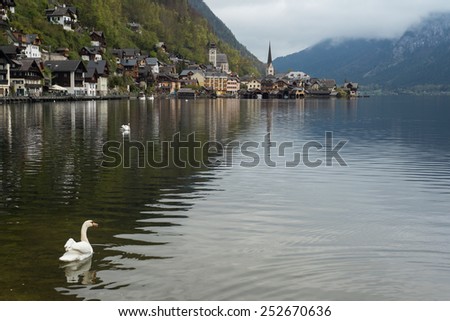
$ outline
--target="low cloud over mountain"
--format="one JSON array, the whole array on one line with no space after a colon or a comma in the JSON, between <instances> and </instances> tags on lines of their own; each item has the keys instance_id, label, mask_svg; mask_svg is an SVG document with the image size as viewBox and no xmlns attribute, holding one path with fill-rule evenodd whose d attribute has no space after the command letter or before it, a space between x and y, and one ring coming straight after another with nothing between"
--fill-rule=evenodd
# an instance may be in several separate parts
<instances>
[{"instance_id":1,"label":"low cloud over mountain","mask_svg":"<svg viewBox=\"0 0 450 321\"><path fill-rule=\"evenodd\" d=\"M284 57L280 57L274 60L274 65L277 71L300 70L318 77L333 78L340 82L346 79L359 82L363 84L377 84L389 87L405 87L419 85L450 85L450 13L442 14L431 15L418 24L411 27L400 37L395 39L354 39L326 40L314 46L299 52Z\"/></svg>"}]
</instances>

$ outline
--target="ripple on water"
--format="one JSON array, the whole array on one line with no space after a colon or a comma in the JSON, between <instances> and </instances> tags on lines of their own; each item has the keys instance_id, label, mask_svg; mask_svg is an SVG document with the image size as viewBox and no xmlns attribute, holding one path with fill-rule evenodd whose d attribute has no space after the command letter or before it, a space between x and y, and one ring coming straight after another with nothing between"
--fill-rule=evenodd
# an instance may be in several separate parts
<instances>
[{"instance_id":1,"label":"ripple on water","mask_svg":"<svg viewBox=\"0 0 450 321\"><path fill-rule=\"evenodd\" d=\"M155 101L151 106L127 101L92 104L60 104L11 108L0 106L0 132L4 142L0 147L0 218L5 223L1 235L0 256L10 258L0 268L1 286L14 289L15 299L60 299L62 294L75 299L99 300L450 300L450 257L448 253L450 218L448 214L450 189L448 99L395 97L361 100L321 100L275 101L201 100L187 106L175 100ZM119 125L130 122L135 130L134 140L169 141L177 131L185 135L194 132L201 141L240 142L258 141L260 147L248 150L258 154L260 163L255 167L241 167L253 159L235 148L232 163L212 168L101 168L102 148L105 141L121 139ZM95 251L90 272L97 276L93 284L67 284L64 270L58 268L57 257L68 237L78 233L80 223L88 214L99 220L100 228L89 235ZM285 166L295 152L305 157L302 148L309 141L324 142L325 131L332 131L334 139L348 141L341 153L348 166L309 167L302 163L292 169ZM278 153L281 142L294 142L294 147L286 149L284 157ZM261 144L269 131L271 140L270 155ZM311 160L324 156L323 150L312 150ZM61 223L50 228L43 223L56 219ZM34 260L36 245L42 254L38 261ZM266 155L277 167L268 167Z\"/></svg>"}]
</instances>

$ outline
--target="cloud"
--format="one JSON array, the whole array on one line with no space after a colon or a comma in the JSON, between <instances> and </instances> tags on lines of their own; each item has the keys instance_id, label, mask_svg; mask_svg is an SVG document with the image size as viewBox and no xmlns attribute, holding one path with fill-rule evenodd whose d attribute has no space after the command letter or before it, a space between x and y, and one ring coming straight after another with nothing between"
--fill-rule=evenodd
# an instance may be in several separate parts
<instances>
[{"instance_id":1,"label":"cloud","mask_svg":"<svg viewBox=\"0 0 450 321\"><path fill-rule=\"evenodd\" d=\"M375 38L390 38L399 36L412 24L419 22L422 18L433 12L439 12L450 11L450 1L446 0L367 0L363 1L345 0L276 0L226 0L204 0L216 15L230 28L240 42L264 62L267 58L268 41L272 42L273 57L286 55L301 50L326 38L356 37Z\"/></svg>"}]
</instances>

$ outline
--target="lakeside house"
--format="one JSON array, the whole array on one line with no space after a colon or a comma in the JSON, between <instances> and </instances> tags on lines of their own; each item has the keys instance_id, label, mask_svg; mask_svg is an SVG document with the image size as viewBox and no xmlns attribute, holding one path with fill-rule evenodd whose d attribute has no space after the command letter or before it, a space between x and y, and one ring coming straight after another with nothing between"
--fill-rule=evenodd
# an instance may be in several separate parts
<instances>
[{"instance_id":1,"label":"lakeside house","mask_svg":"<svg viewBox=\"0 0 450 321\"><path fill-rule=\"evenodd\" d=\"M22 56L22 55L21 51L19 47L14 45L3 45L5 46L0 46L0 51L2 51L8 58L13 59L17 59Z\"/></svg>"},{"instance_id":2,"label":"lakeside house","mask_svg":"<svg viewBox=\"0 0 450 321\"><path fill-rule=\"evenodd\" d=\"M346 82L343 87L344 91L346 91L347 92L349 96L353 97L357 96L358 87L359 85L358 83L350 82Z\"/></svg>"},{"instance_id":3,"label":"lakeside house","mask_svg":"<svg viewBox=\"0 0 450 321\"><path fill-rule=\"evenodd\" d=\"M45 66L49 68L52 74L51 79L51 85L57 85L65 88L69 94L76 95L85 95L85 74L87 73L87 69L81 60L69 60L65 61L46 61Z\"/></svg>"},{"instance_id":4,"label":"lakeside house","mask_svg":"<svg viewBox=\"0 0 450 321\"><path fill-rule=\"evenodd\" d=\"M1 0L0 3L0 16L2 21L10 21L9 14L10 13L14 14L16 5L14 0Z\"/></svg>"},{"instance_id":5,"label":"lakeside house","mask_svg":"<svg viewBox=\"0 0 450 321\"><path fill-rule=\"evenodd\" d=\"M261 90L262 87L261 82L260 80L256 79L252 79L251 81L247 82L247 88L250 92L251 91Z\"/></svg>"},{"instance_id":6,"label":"lakeside house","mask_svg":"<svg viewBox=\"0 0 450 321\"><path fill-rule=\"evenodd\" d=\"M82 60L87 61L99 61L103 59L101 52L99 47L84 47L80 49L79 54Z\"/></svg>"},{"instance_id":7,"label":"lakeside house","mask_svg":"<svg viewBox=\"0 0 450 321\"><path fill-rule=\"evenodd\" d=\"M177 92L177 98L182 99L192 99L196 98L196 93L193 89L189 88L180 88Z\"/></svg>"},{"instance_id":8,"label":"lakeside house","mask_svg":"<svg viewBox=\"0 0 450 321\"><path fill-rule=\"evenodd\" d=\"M87 70L85 75L85 79L86 95L89 96L106 96L108 93L108 82L109 70L107 62L105 60L95 61L90 60L86 67Z\"/></svg>"},{"instance_id":9,"label":"lakeside house","mask_svg":"<svg viewBox=\"0 0 450 321\"><path fill-rule=\"evenodd\" d=\"M27 58L39 59L43 56L40 49L42 42L38 34L26 34L22 31L16 31L18 30L12 32L14 45L19 48L21 54Z\"/></svg>"},{"instance_id":10,"label":"lakeside house","mask_svg":"<svg viewBox=\"0 0 450 321\"><path fill-rule=\"evenodd\" d=\"M12 89L16 96L41 96L43 92L43 84L45 78L40 65L35 59L22 59L20 60L14 60L14 65L10 71L11 85Z\"/></svg>"},{"instance_id":11,"label":"lakeside house","mask_svg":"<svg viewBox=\"0 0 450 321\"><path fill-rule=\"evenodd\" d=\"M210 91L214 91L218 96L222 96L227 94L227 88L228 76L227 74L220 71L207 71L205 74L205 82L204 86L206 90Z\"/></svg>"},{"instance_id":12,"label":"lakeside house","mask_svg":"<svg viewBox=\"0 0 450 321\"><path fill-rule=\"evenodd\" d=\"M2 51L0 51L0 96L5 97L3 96L8 96L10 92L10 69L14 64L14 62Z\"/></svg>"},{"instance_id":13,"label":"lakeside house","mask_svg":"<svg viewBox=\"0 0 450 321\"><path fill-rule=\"evenodd\" d=\"M114 48L116 49L112 49L111 53L116 59L117 64L118 64L122 61L120 60L133 59L137 59L137 57L141 56L141 50L137 48Z\"/></svg>"},{"instance_id":14,"label":"lakeside house","mask_svg":"<svg viewBox=\"0 0 450 321\"><path fill-rule=\"evenodd\" d=\"M157 77L157 89L159 94L170 95L174 95L181 88L181 84L176 74L164 73L160 73Z\"/></svg>"},{"instance_id":15,"label":"lakeside house","mask_svg":"<svg viewBox=\"0 0 450 321\"><path fill-rule=\"evenodd\" d=\"M64 4L60 6L56 6L53 8L46 10L46 14L48 21L54 24L57 24L62 26L64 30L69 31L74 31L76 24L78 20L78 11L76 7L71 6L67 6Z\"/></svg>"},{"instance_id":16,"label":"lakeside house","mask_svg":"<svg viewBox=\"0 0 450 321\"><path fill-rule=\"evenodd\" d=\"M229 95L233 97L237 97L240 90L240 80L238 76L236 75L232 75L228 77L227 82L227 95Z\"/></svg>"},{"instance_id":17,"label":"lakeside house","mask_svg":"<svg viewBox=\"0 0 450 321\"><path fill-rule=\"evenodd\" d=\"M197 84L197 86L204 87L205 85L205 73L203 69L202 69L197 65L193 65L182 71L179 76L181 80L186 81L187 84L189 80L190 81Z\"/></svg>"},{"instance_id":18,"label":"lakeside house","mask_svg":"<svg viewBox=\"0 0 450 321\"><path fill-rule=\"evenodd\" d=\"M142 32L142 28L141 24L134 22L131 22L127 23L128 28L132 30L134 32L141 34Z\"/></svg>"},{"instance_id":19,"label":"lakeside house","mask_svg":"<svg viewBox=\"0 0 450 321\"><path fill-rule=\"evenodd\" d=\"M149 57L145 58L145 67L149 69L150 72L154 75L160 74L159 73L159 71L160 63L157 58L152 57Z\"/></svg>"},{"instance_id":20,"label":"lakeside house","mask_svg":"<svg viewBox=\"0 0 450 321\"><path fill-rule=\"evenodd\" d=\"M91 39L91 46L94 47L99 48L99 51L102 53L106 52L107 45L106 38L106 37L103 31L99 31L93 30L89 35Z\"/></svg>"},{"instance_id":21,"label":"lakeside house","mask_svg":"<svg viewBox=\"0 0 450 321\"><path fill-rule=\"evenodd\" d=\"M117 67L117 73L122 76L125 77L130 77L134 79L137 79L139 75L139 69L138 60L136 59L130 59L126 58L128 59L122 59Z\"/></svg>"}]
</instances>

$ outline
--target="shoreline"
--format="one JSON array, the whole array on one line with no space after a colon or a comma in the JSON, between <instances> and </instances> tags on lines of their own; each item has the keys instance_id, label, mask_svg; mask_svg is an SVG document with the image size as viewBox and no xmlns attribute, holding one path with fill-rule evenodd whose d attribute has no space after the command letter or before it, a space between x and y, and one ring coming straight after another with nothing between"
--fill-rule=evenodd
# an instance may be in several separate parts
<instances>
[{"instance_id":1,"label":"shoreline","mask_svg":"<svg viewBox=\"0 0 450 321\"><path fill-rule=\"evenodd\" d=\"M109 100L113 100L130 99L130 95L118 95L96 96L77 96L68 95L64 96L41 96L37 97L25 96L14 96L0 97L0 104L23 103L32 103L49 102L53 102L82 101L88 101Z\"/></svg>"}]
</instances>

